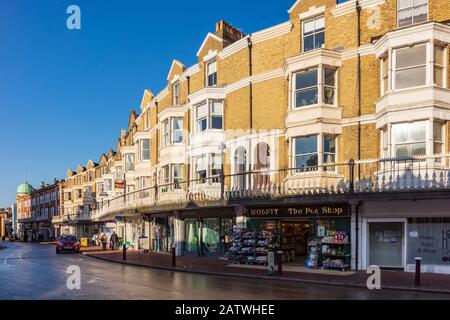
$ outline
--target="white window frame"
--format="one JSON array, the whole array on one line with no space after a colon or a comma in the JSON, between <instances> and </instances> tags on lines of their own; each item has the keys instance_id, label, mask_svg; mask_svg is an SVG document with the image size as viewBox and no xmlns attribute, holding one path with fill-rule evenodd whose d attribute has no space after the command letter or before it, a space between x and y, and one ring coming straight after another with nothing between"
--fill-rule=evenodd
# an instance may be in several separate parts
<instances>
[{"instance_id":1,"label":"white window frame","mask_svg":"<svg viewBox=\"0 0 450 320\"><path fill-rule=\"evenodd\" d=\"M125 156L125 172L131 172L135 171L135 154L133 153L126 153ZM132 156L133 160L130 165L128 156ZM130 166L132 167L129 167Z\"/></svg>"},{"instance_id":2,"label":"white window frame","mask_svg":"<svg viewBox=\"0 0 450 320\"><path fill-rule=\"evenodd\" d=\"M292 95L292 110L298 110L306 108L318 106L318 105L337 106L338 104L338 69L327 65L320 64L309 68L296 71L292 73L292 89L291 87ZM297 107L297 98L296 94L301 91L312 88L317 87L317 95L318 93L317 103ZM316 86L307 87L300 89L296 89L297 85L297 75L303 73L310 71L315 69L317 73L317 82ZM325 74L326 70L334 70L334 98L333 104L325 104L325 88L330 86L325 86Z\"/></svg>"},{"instance_id":3,"label":"white window frame","mask_svg":"<svg viewBox=\"0 0 450 320\"><path fill-rule=\"evenodd\" d=\"M430 123L429 120L425 120L421 121L407 122L396 123L392 124L390 132L390 148L391 146L390 154L395 158L397 158L396 150L397 146L408 146L409 148L413 145L421 144L425 144L425 155L430 154L430 147L428 142L429 140L429 135L427 131L429 131L429 127ZM411 126L415 124L417 125L420 124L424 124L425 128L425 136L424 140L410 140L403 142L397 142L395 138L395 127L401 125L406 125ZM413 157L411 154L407 157Z\"/></svg>"},{"instance_id":4,"label":"white window frame","mask_svg":"<svg viewBox=\"0 0 450 320\"><path fill-rule=\"evenodd\" d=\"M173 101L172 101L174 106L179 106L180 104L180 82L178 81L176 81L172 86L173 93L172 96Z\"/></svg>"},{"instance_id":5,"label":"white window frame","mask_svg":"<svg viewBox=\"0 0 450 320\"><path fill-rule=\"evenodd\" d=\"M335 165L337 161L339 153L338 142L338 135L325 133L320 133L304 136L296 136L291 139L291 145L292 159L291 168L300 170L295 170L296 175L302 174L310 172L324 172L335 173L337 169ZM296 153L296 143L297 139L311 137L315 136L317 140L317 145L316 152L299 154ZM317 167L305 167L303 171L296 167L296 158L299 156L304 156L307 155L317 155L318 160L317 163ZM335 143L335 152L325 152L324 144L324 140L326 136L334 137ZM325 154L333 154L335 161L333 162L325 162Z\"/></svg>"},{"instance_id":6,"label":"white window frame","mask_svg":"<svg viewBox=\"0 0 450 320\"><path fill-rule=\"evenodd\" d=\"M162 126L161 142L161 146L164 147L170 145L170 119L168 118L161 122Z\"/></svg>"},{"instance_id":7,"label":"white window frame","mask_svg":"<svg viewBox=\"0 0 450 320\"><path fill-rule=\"evenodd\" d=\"M197 156L193 157L192 173L196 180L205 180L201 182L196 182L196 184L205 184L216 183L220 181L215 179L220 173L222 169L222 155L219 153L208 153ZM197 160L203 158L204 158L206 169L204 170L197 170ZM199 177L198 172L207 171L204 178ZM221 166L218 168L213 168L218 164L214 162L214 158L220 158L218 165ZM214 170L218 171L218 174L213 174Z\"/></svg>"},{"instance_id":8,"label":"white window frame","mask_svg":"<svg viewBox=\"0 0 450 320\"><path fill-rule=\"evenodd\" d=\"M151 149L150 144L150 139L143 139L139 140L139 142L140 160L144 162L149 162L150 160L151 155L150 152ZM148 141L148 149L144 149L144 142L147 141ZM144 157L145 153L143 152L148 152L148 157Z\"/></svg>"},{"instance_id":9,"label":"white window frame","mask_svg":"<svg viewBox=\"0 0 450 320\"><path fill-rule=\"evenodd\" d=\"M172 178L173 190L179 190L183 189L182 183L183 181L184 170L184 166L181 164L175 164L177 165L172 165ZM176 169L180 169L180 176L177 176L175 175Z\"/></svg>"},{"instance_id":10,"label":"white window frame","mask_svg":"<svg viewBox=\"0 0 450 320\"><path fill-rule=\"evenodd\" d=\"M194 117L194 122L195 132L198 134L203 132L214 131L224 131L224 101L216 99L208 99L196 105L195 105L193 109ZM221 117L222 123L222 129L212 128L213 118L215 117ZM213 104L218 102L221 104L221 111L222 111L221 115L217 114L213 114ZM205 106L206 104L207 112L206 116L198 117L198 108ZM206 120L206 129L202 131L199 128L199 123L204 120Z\"/></svg>"},{"instance_id":11,"label":"white window frame","mask_svg":"<svg viewBox=\"0 0 450 320\"><path fill-rule=\"evenodd\" d=\"M421 44L416 44L412 46L404 47L397 48L393 50L392 55L392 81L391 85L392 85L394 91L409 90L407 89L425 87L429 82L429 73L428 69L429 69L428 65L429 57L428 58L429 52L429 43L419 43ZM397 65L397 51L402 50L410 49L418 46L425 46L425 63L417 65L399 68L398 70ZM403 88L398 88L397 79L397 72L401 71L417 69L425 67L425 85L414 86Z\"/></svg>"},{"instance_id":12,"label":"white window frame","mask_svg":"<svg viewBox=\"0 0 450 320\"><path fill-rule=\"evenodd\" d=\"M171 143L174 145L178 145L183 144L184 138L183 129L184 131L184 118L182 117L171 117L170 120L170 135ZM177 132L181 133L181 141L177 142L175 140L175 133L177 133ZM176 120L181 120L181 128L179 129L175 129L175 126Z\"/></svg>"},{"instance_id":13,"label":"white window frame","mask_svg":"<svg viewBox=\"0 0 450 320\"><path fill-rule=\"evenodd\" d=\"M324 14L322 14L303 20L302 21L301 42L301 50L303 53L312 51L317 50L323 48L325 44L325 18ZM316 48L305 51L305 37L304 33L305 29L305 24L311 21L313 21L315 25L315 21L321 19L323 19L324 30L320 32L317 32L315 28L312 34L307 36L308 37L313 37L313 43L315 43L315 38L317 34L323 33L324 35L324 41L321 47L321 48Z\"/></svg>"},{"instance_id":14,"label":"white window frame","mask_svg":"<svg viewBox=\"0 0 450 320\"><path fill-rule=\"evenodd\" d=\"M413 4L412 6L400 9L400 1L402 0L397 0L397 8L396 12L397 18L396 17L397 23L397 28L401 28L406 27L417 24L417 23L414 22L414 16L413 14L411 18L412 20L411 24L400 26L399 21L400 23L400 16L399 12L401 11L414 10L420 7L425 6L425 4L415 5ZM429 19L429 1L427 0L426 2L427 12L427 16L426 20L422 22L418 22L418 23L422 23L428 21Z\"/></svg>"},{"instance_id":15,"label":"white window frame","mask_svg":"<svg viewBox=\"0 0 450 320\"><path fill-rule=\"evenodd\" d=\"M205 82L205 86L208 87L216 87L217 85L218 80L217 77L218 70L217 69L217 59L213 59L205 63L206 65L206 69L205 76L206 74ZM215 74L215 84L210 85L209 81L209 77ZM215 72L210 73L210 67L213 65L215 65Z\"/></svg>"},{"instance_id":16,"label":"white window frame","mask_svg":"<svg viewBox=\"0 0 450 320\"><path fill-rule=\"evenodd\" d=\"M433 43L433 49L432 47L433 55L433 71L432 69L433 77L433 82L434 86L443 88L447 88L447 83L448 79L447 74L447 61L448 61L447 57L448 47L444 45ZM435 56L435 52L438 47L442 49L443 49L442 54L443 55L443 59L442 64L438 64L436 61ZM436 73L436 69L440 69L440 71L442 74L442 85L440 86L436 83L436 79L435 75Z\"/></svg>"}]
</instances>

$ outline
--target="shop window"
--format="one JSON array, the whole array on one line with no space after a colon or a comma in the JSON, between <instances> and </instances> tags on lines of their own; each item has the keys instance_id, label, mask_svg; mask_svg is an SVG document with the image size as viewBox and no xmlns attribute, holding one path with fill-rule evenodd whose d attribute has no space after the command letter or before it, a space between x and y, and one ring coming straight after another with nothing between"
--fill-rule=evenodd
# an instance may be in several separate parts
<instances>
[{"instance_id":1,"label":"shop window","mask_svg":"<svg viewBox=\"0 0 450 320\"><path fill-rule=\"evenodd\" d=\"M369 245L368 251L369 265L376 265L382 267L400 268L403 267L403 253L404 223L400 222L370 222L368 225L368 233L369 237L368 241Z\"/></svg>"},{"instance_id":2,"label":"shop window","mask_svg":"<svg viewBox=\"0 0 450 320\"><path fill-rule=\"evenodd\" d=\"M427 46L426 44L422 44L411 47L399 49L395 50L395 89L401 89L426 85L426 68Z\"/></svg>"},{"instance_id":3,"label":"shop window","mask_svg":"<svg viewBox=\"0 0 450 320\"><path fill-rule=\"evenodd\" d=\"M315 135L313 136L294 138L295 163L295 167L297 170L297 172L317 170L318 162L318 151L317 147L318 137L319 136Z\"/></svg>"},{"instance_id":4,"label":"shop window","mask_svg":"<svg viewBox=\"0 0 450 320\"><path fill-rule=\"evenodd\" d=\"M428 13L428 0L397 0L397 13L398 27L402 27L427 21Z\"/></svg>"},{"instance_id":5,"label":"shop window","mask_svg":"<svg viewBox=\"0 0 450 320\"><path fill-rule=\"evenodd\" d=\"M445 52L446 52L444 47L439 46L435 46L434 49L434 84L439 87L444 87L445 81L445 56L446 56Z\"/></svg>"},{"instance_id":6,"label":"shop window","mask_svg":"<svg viewBox=\"0 0 450 320\"><path fill-rule=\"evenodd\" d=\"M302 25L303 35L303 53L311 50L322 48L324 46L325 38L325 29L324 16L320 16L307 20L305 20Z\"/></svg>"},{"instance_id":7,"label":"shop window","mask_svg":"<svg viewBox=\"0 0 450 320\"><path fill-rule=\"evenodd\" d=\"M185 241L183 253L186 255L199 255L200 246L200 242L199 227L197 219L185 219Z\"/></svg>"},{"instance_id":8,"label":"shop window","mask_svg":"<svg viewBox=\"0 0 450 320\"><path fill-rule=\"evenodd\" d=\"M407 158L417 156L426 155L426 126L427 122L416 122L414 123L408 123L394 124L392 127L392 137L393 139L392 144L394 152L396 158Z\"/></svg>"},{"instance_id":9,"label":"shop window","mask_svg":"<svg viewBox=\"0 0 450 320\"><path fill-rule=\"evenodd\" d=\"M217 84L217 62L215 59L214 61L208 62L206 66L206 83L208 87L215 87Z\"/></svg>"}]
</instances>

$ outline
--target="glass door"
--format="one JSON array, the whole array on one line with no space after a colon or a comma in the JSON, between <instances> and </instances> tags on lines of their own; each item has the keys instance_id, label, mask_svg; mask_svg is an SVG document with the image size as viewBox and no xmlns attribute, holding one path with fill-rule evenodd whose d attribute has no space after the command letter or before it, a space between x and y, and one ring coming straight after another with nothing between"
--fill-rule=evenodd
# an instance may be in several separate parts
<instances>
[{"instance_id":1,"label":"glass door","mask_svg":"<svg viewBox=\"0 0 450 320\"><path fill-rule=\"evenodd\" d=\"M369 264L389 268L403 268L404 263L403 258L404 249L403 245L404 241L404 222L372 222L368 223L369 245Z\"/></svg>"},{"instance_id":2,"label":"glass door","mask_svg":"<svg viewBox=\"0 0 450 320\"><path fill-rule=\"evenodd\" d=\"M185 222L185 234L184 255L193 255L198 256L200 251L200 246L199 239L200 241L199 228L199 224L197 220L198 219L186 219Z\"/></svg>"}]
</instances>

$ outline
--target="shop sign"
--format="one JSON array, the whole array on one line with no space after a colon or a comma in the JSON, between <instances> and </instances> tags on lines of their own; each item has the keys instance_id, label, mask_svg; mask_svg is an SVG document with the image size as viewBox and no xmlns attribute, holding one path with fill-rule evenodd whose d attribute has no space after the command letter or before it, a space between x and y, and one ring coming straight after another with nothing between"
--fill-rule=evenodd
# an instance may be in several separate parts
<instances>
[{"instance_id":1,"label":"shop sign","mask_svg":"<svg viewBox=\"0 0 450 320\"><path fill-rule=\"evenodd\" d=\"M310 206L302 206L279 208L249 208L247 211L247 216L257 218L262 218L267 217L271 218L302 217L338 217L342 216L345 217L349 216L349 206L346 204L334 204L336 205Z\"/></svg>"},{"instance_id":2,"label":"shop sign","mask_svg":"<svg viewBox=\"0 0 450 320\"><path fill-rule=\"evenodd\" d=\"M115 188L118 189L125 189L125 181L123 180L116 180L115 183Z\"/></svg>"}]
</instances>

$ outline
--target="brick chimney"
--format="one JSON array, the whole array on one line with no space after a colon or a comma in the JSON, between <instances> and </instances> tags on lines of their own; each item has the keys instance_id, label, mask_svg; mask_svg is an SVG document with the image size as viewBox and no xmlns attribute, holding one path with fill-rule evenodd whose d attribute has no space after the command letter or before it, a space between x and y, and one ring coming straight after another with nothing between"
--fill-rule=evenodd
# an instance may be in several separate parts
<instances>
[{"instance_id":1,"label":"brick chimney","mask_svg":"<svg viewBox=\"0 0 450 320\"><path fill-rule=\"evenodd\" d=\"M224 47L225 47L245 37L245 34L232 25L223 20L220 20L216 25L216 35L224 40Z\"/></svg>"}]
</instances>

